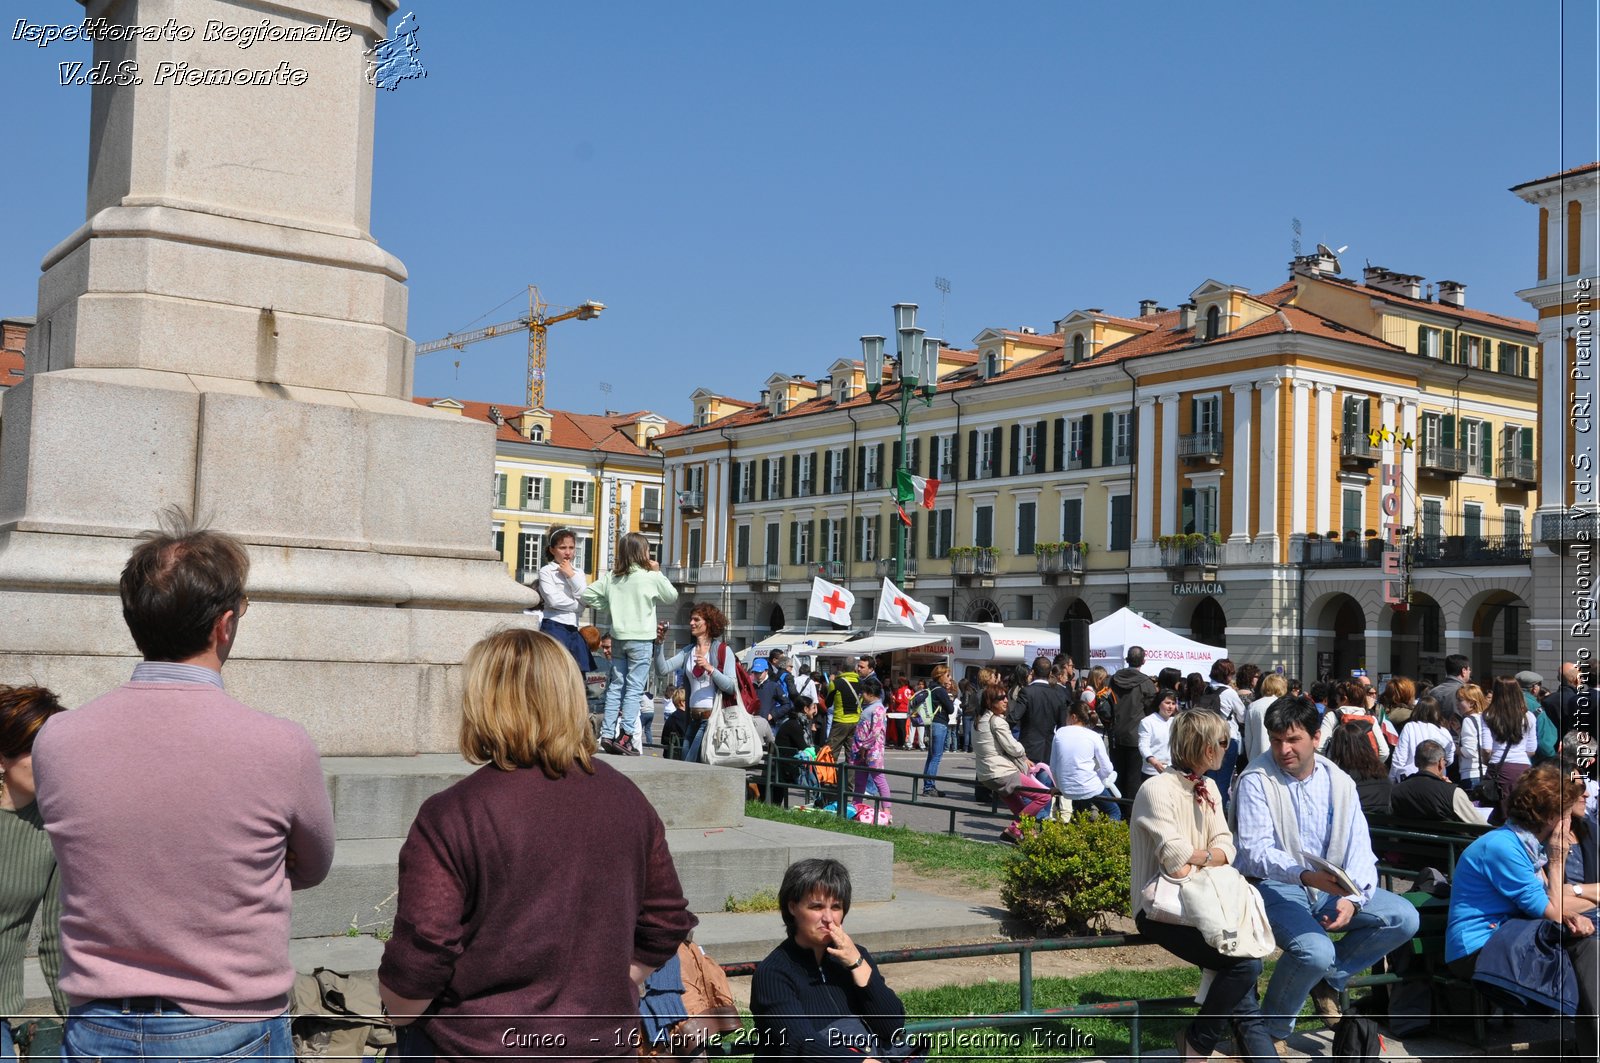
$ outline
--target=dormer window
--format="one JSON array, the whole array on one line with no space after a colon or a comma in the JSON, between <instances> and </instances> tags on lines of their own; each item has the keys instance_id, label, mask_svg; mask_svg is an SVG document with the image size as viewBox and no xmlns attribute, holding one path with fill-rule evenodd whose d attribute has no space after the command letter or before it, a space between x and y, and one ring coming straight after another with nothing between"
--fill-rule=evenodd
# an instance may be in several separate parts
<instances>
[{"instance_id":1,"label":"dormer window","mask_svg":"<svg viewBox=\"0 0 1600 1063\"><path fill-rule=\"evenodd\" d=\"M1205 317L1205 336L1208 340L1220 338L1221 333L1221 327L1220 323L1221 315L1219 306L1213 305L1207 309Z\"/></svg>"},{"instance_id":2,"label":"dormer window","mask_svg":"<svg viewBox=\"0 0 1600 1063\"><path fill-rule=\"evenodd\" d=\"M786 389L775 389L772 396L772 410L775 415L785 413L788 407L788 395Z\"/></svg>"},{"instance_id":3,"label":"dormer window","mask_svg":"<svg viewBox=\"0 0 1600 1063\"><path fill-rule=\"evenodd\" d=\"M997 375L1000 371L1000 362L998 352L992 350L985 352L984 360L984 374L985 378L991 378Z\"/></svg>"},{"instance_id":4,"label":"dormer window","mask_svg":"<svg viewBox=\"0 0 1600 1063\"><path fill-rule=\"evenodd\" d=\"M697 410L695 420L697 426L703 426L708 425L711 421L711 412L709 406L705 406Z\"/></svg>"},{"instance_id":5,"label":"dormer window","mask_svg":"<svg viewBox=\"0 0 1600 1063\"><path fill-rule=\"evenodd\" d=\"M848 400L853 397L852 382L849 377L840 377L835 382L834 387L838 400L842 402Z\"/></svg>"},{"instance_id":6,"label":"dormer window","mask_svg":"<svg viewBox=\"0 0 1600 1063\"><path fill-rule=\"evenodd\" d=\"M1084 360L1086 352L1086 342L1083 333L1079 333L1074 336L1072 343L1072 356L1071 360L1075 364Z\"/></svg>"},{"instance_id":7,"label":"dormer window","mask_svg":"<svg viewBox=\"0 0 1600 1063\"><path fill-rule=\"evenodd\" d=\"M544 438L544 430L542 425L535 424L529 429L528 439L532 442L543 442Z\"/></svg>"}]
</instances>

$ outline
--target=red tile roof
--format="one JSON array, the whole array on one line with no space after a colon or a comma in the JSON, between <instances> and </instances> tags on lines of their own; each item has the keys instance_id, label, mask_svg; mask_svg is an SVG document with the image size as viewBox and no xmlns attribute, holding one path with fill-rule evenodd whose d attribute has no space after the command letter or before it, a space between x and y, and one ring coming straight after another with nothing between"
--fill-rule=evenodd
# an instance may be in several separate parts
<instances>
[{"instance_id":1,"label":"red tile roof","mask_svg":"<svg viewBox=\"0 0 1600 1063\"><path fill-rule=\"evenodd\" d=\"M635 445L631 435L624 430L650 411L600 415L582 414L559 410L545 410L550 417L550 431L544 442L555 447L639 456L649 456L650 452ZM507 442L529 442L517 430L514 423L516 418L531 407L452 399L463 407L462 416L486 423L494 424L489 415L490 405L498 405L503 422L497 426L496 439ZM683 425L666 419L661 434L681 429ZM444 399L417 397L412 401L428 407Z\"/></svg>"},{"instance_id":2,"label":"red tile roof","mask_svg":"<svg viewBox=\"0 0 1600 1063\"><path fill-rule=\"evenodd\" d=\"M1600 160L1578 166L1549 176L1511 186L1509 191L1517 191L1524 188L1563 178L1571 177L1595 171L1600 169Z\"/></svg>"},{"instance_id":3,"label":"red tile roof","mask_svg":"<svg viewBox=\"0 0 1600 1063\"><path fill-rule=\"evenodd\" d=\"M1515 318L1424 299L1415 299L1366 285L1352 279L1341 277L1322 277L1317 280L1348 288L1395 305L1411 309L1424 310L1430 313L1514 331L1537 334L1538 328L1536 323L1525 319Z\"/></svg>"}]
</instances>

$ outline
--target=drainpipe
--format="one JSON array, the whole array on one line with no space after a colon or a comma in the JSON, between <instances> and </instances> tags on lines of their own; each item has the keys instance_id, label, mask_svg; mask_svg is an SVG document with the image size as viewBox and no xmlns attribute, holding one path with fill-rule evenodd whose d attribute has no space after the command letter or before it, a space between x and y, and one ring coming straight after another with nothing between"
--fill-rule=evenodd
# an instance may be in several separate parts
<instances>
[{"instance_id":1,"label":"drainpipe","mask_svg":"<svg viewBox=\"0 0 1600 1063\"><path fill-rule=\"evenodd\" d=\"M1138 517L1137 507L1138 495L1136 479L1139 471L1138 461L1143 456L1137 455L1137 426L1134 425L1135 430L1131 441L1134 459L1130 464L1130 526L1129 530L1130 546L1130 563L1125 573L1125 594L1131 604L1131 558L1131 548ZM1137 382L1125 359L1117 364L1130 381L1130 424L1136 418L1137 408Z\"/></svg>"},{"instance_id":2,"label":"drainpipe","mask_svg":"<svg viewBox=\"0 0 1600 1063\"><path fill-rule=\"evenodd\" d=\"M853 470L846 469L846 478L851 486L849 494L850 498L848 509L850 525L852 528L856 513L856 496L860 486L853 475ZM851 440L847 461L854 459L858 444L858 423L851 408L844 407L845 412L852 425ZM847 574L846 581L847 588L852 581ZM844 571L851 572L848 562ZM869 399L869 409L871 404Z\"/></svg>"}]
</instances>

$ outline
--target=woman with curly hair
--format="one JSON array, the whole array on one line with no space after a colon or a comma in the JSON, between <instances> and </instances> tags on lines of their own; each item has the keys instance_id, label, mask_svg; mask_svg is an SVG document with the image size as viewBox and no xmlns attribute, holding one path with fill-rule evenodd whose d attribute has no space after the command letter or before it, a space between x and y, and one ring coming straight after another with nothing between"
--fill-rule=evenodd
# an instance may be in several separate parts
<instances>
[{"instance_id":1,"label":"woman with curly hair","mask_svg":"<svg viewBox=\"0 0 1600 1063\"><path fill-rule=\"evenodd\" d=\"M670 676L680 671L684 674L689 729L685 741L684 760L698 762L706 723L716 708L721 707L729 696L737 696L737 664L734 652L721 638L726 627L726 619L717 606L709 602L699 602L692 607L688 624L692 643L670 658L665 656L662 641L663 632L658 635L654 668L657 675Z\"/></svg>"}]
</instances>

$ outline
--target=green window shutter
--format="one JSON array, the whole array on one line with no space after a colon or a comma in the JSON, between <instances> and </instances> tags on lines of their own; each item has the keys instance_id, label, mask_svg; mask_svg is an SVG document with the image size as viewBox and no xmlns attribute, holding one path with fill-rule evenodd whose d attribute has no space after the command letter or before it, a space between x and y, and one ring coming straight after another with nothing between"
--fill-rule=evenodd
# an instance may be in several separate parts
<instances>
[{"instance_id":1,"label":"green window shutter","mask_svg":"<svg viewBox=\"0 0 1600 1063\"><path fill-rule=\"evenodd\" d=\"M892 445L891 455L892 459L892 464L888 472L892 483L892 477L901 468L903 463L904 453L902 446L899 440L895 440Z\"/></svg>"},{"instance_id":2,"label":"green window shutter","mask_svg":"<svg viewBox=\"0 0 1600 1063\"><path fill-rule=\"evenodd\" d=\"M1101 466L1111 466L1113 458L1114 413L1107 411L1102 414L1101 429L1102 434L1101 445Z\"/></svg>"},{"instance_id":3,"label":"green window shutter","mask_svg":"<svg viewBox=\"0 0 1600 1063\"><path fill-rule=\"evenodd\" d=\"M1494 437L1492 423L1484 419L1480 424L1480 447L1479 452L1480 468L1483 475L1490 476L1494 475L1493 454L1493 441Z\"/></svg>"},{"instance_id":4,"label":"green window shutter","mask_svg":"<svg viewBox=\"0 0 1600 1063\"><path fill-rule=\"evenodd\" d=\"M906 529L906 556L908 560L917 558L917 525L920 514L914 513L909 513L911 524Z\"/></svg>"},{"instance_id":5,"label":"green window shutter","mask_svg":"<svg viewBox=\"0 0 1600 1063\"><path fill-rule=\"evenodd\" d=\"M1009 475L1014 477L1020 474L1020 453L1022 426L1014 423L1011 427L1011 443L1009 459Z\"/></svg>"},{"instance_id":6,"label":"green window shutter","mask_svg":"<svg viewBox=\"0 0 1600 1063\"><path fill-rule=\"evenodd\" d=\"M883 536L882 514L871 517L873 533L872 537L874 548L879 556L889 556ZM869 557L863 560L877 560ZM908 545L911 540L908 533Z\"/></svg>"},{"instance_id":7,"label":"green window shutter","mask_svg":"<svg viewBox=\"0 0 1600 1063\"><path fill-rule=\"evenodd\" d=\"M805 563L809 564L817 557L819 548L817 544L821 529L821 521L811 521L810 526L810 534L807 544Z\"/></svg>"},{"instance_id":8,"label":"green window shutter","mask_svg":"<svg viewBox=\"0 0 1600 1063\"><path fill-rule=\"evenodd\" d=\"M1524 460L1529 461L1533 460L1534 455L1533 451L1534 431L1532 427L1522 427L1518 432L1520 443L1520 457Z\"/></svg>"},{"instance_id":9,"label":"green window shutter","mask_svg":"<svg viewBox=\"0 0 1600 1063\"><path fill-rule=\"evenodd\" d=\"M927 539L926 550L930 559L937 558L937 535L939 523L941 518L939 512L931 513L927 525Z\"/></svg>"},{"instance_id":10,"label":"green window shutter","mask_svg":"<svg viewBox=\"0 0 1600 1063\"><path fill-rule=\"evenodd\" d=\"M801 564L799 554L800 534L798 521L791 521L789 565L796 565Z\"/></svg>"},{"instance_id":11,"label":"green window shutter","mask_svg":"<svg viewBox=\"0 0 1600 1063\"><path fill-rule=\"evenodd\" d=\"M912 439L910 443L910 458L907 464L909 471L915 473L920 465L920 437Z\"/></svg>"},{"instance_id":12,"label":"green window shutter","mask_svg":"<svg viewBox=\"0 0 1600 1063\"><path fill-rule=\"evenodd\" d=\"M1417 332L1417 351L1419 355L1426 355L1428 350L1427 341L1428 328L1419 324Z\"/></svg>"},{"instance_id":13,"label":"green window shutter","mask_svg":"<svg viewBox=\"0 0 1600 1063\"><path fill-rule=\"evenodd\" d=\"M1087 468L1093 465L1094 421L1093 415L1085 415L1082 419L1082 431L1081 452L1079 456L1081 467Z\"/></svg>"},{"instance_id":14,"label":"green window shutter","mask_svg":"<svg viewBox=\"0 0 1600 1063\"><path fill-rule=\"evenodd\" d=\"M552 485L552 479L547 477L542 479L543 484L542 489L542 497L545 502L546 508L549 508L549 501L551 497Z\"/></svg>"},{"instance_id":15,"label":"green window shutter","mask_svg":"<svg viewBox=\"0 0 1600 1063\"><path fill-rule=\"evenodd\" d=\"M507 508L508 478L506 474L496 474L496 487L498 503L498 508Z\"/></svg>"},{"instance_id":16,"label":"green window shutter","mask_svg":"<svg viewBox=\"0 0 1600 1063\"><path fill-rule=\"evenodd\" d=\"M1445 362L1451 362L1455 360L1453 349L1454 347L1454 334L1447 330L1441 330L1441 360Z\"/></svg>"},{"instance_id":17,"label":"green window shutter","mask_svg":"<svg viewBox=\"0 0 1600 1063\"><path fill-rule=\"evenodd\" d=\"M886 469L884 461L885 455L885 446L880 443L877 447L878 489L893 485L892 472Z\"/></svg>"},{"instance_id":18,"label":"green window shutter","mask_svg":"<svg viewBox=\"0 0 1600 1063\"><path fill-rule=\"evenodd\" d=\"M1066 450L1068 437L1067 423L1065 418L1056 417L1054 427L1055 434L1053 452L1052 471L1063 471L1065 467Z\"/></svg>"},{"instance_id":19,"label":"green window shutter","mask_svg":"<svg viewBox=\"0 0 1600 1063\"><path fill-rule=\"evenodd\" d=\"M977 463L979 448L977 437L977 429L969 430L968 442L967 479L972 480L977 478Z\"/></svg>"},{"instance_id":20,"label":"green window shutter","mask_svg":"<svg viewBox=\"0 0 1600 1063\"><path fill-rule=\"evenodd\" d=\"M1455 438L1456 417L1452 414L1445 414L1441 419L1440 440L1442 448L1452 448L1456 447Z\"/></svg>"}]
</instances>

